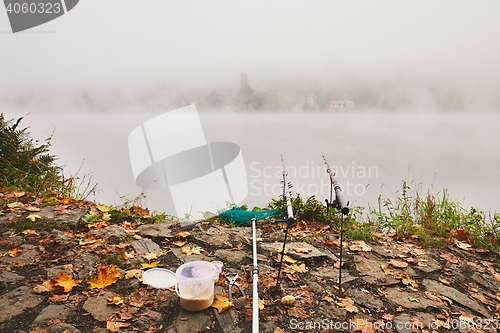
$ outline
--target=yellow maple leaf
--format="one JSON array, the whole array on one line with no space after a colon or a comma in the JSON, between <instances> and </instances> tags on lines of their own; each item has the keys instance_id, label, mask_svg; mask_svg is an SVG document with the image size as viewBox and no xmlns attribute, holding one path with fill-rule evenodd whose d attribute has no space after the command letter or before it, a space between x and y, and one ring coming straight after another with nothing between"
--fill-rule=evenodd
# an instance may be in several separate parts
<instances>
[{"instance_id":1,"label":"yellow maple leaf","mask_svg":"<svg viewBox=\"0 0 500 333\"><path fill-rule=\"evenodd\" d=\"M110 208L107 206L103 204L100 204L96 205L96 208L100 211L104 213L106 213L110 211Z\"/></svg>"},{"instance_id":2,"label":"yellow maple leaf","mask_svg":"<svg viewBox=\"0 0 500 333\"><path fill-rule=\"evenodd\" d=\"M12 257L16 257L20 255L22 253L23 249L19 247L15 247L8 250L8 252L9 256Z\"/></svg>"},{"instance_id":3,"label":"yellow maple leaf","mask_svg":"<svg viewBox=\"0 0 500 333\"><path fill-rule=\"evenodd\" d=\"M142 269L146 269L159 267L164 266L164 265L159 262L152 262L150 263L142 263L141 266Z\"/></svg>"},{"instance_id":4,"label":"yellow maple leaf","mask_svg":"<svg viewBox=\"0 0 500 333\"><path fill-rule=\"evenodd\" d=\"M28 219L33 222L35 222L37 218L38 219L39 219L43 218L39 215L33 214L31 214L27 216L27 220Z\"/></svg>"},{"instance_id":5,"label":"yellow maple leaf","mask_svg":"<svg viewBox=\"0 0 500 333\"><path fill-rule=\"evenodd\" d=\"M265 301L259 298L258 302L258 306L259 310L263 310L265 306Z\"/></svg>"},{"instance_id":6,"label":"yellow maple leaf","mask_svg":"<svg viewBox=\"0 0 500 333\"><path fill-rule=\"evenodd\" d=\"M119 296L117 295L113 295L112 297L107 299L108 304L111 305L119 305L117 306L124 304L124 300Z\"/></svg>"},{"instance_id":7,"label":"yellow maple leaf","mask_svg":"<svg viewBox=\"0 0 500 333\"><path fill-rule=\"evenodd\" d=\"M90 285L91 290L95 288L101 289L114 283L120 278L120 274L117 267L114 265L110 265L108 266L102 266L98 267L98 272L97 277L90 277L87 281Z\"/></svg>"},{"instance_id":8,"label":"yellow maple leaf","mask_svg":"<svg viewBox=\"0 0 500 333\"><path fill-rule=\"evenodd\" d=\"M324 300L330 303L334 303L334 299L331 297L327 295L326 295L321 299Z\"/></svg>"},{"instance_id":9,"label":"yellow maple leaf","mask_svg":"<svg viewBox=\"0 0 500 333\"><path fill-rule=\"evenodd\" d=\"M189 232L185 231L182 231L178 233L175 235L179 238L186 238L190 236L191 234Z\"/></svg>"},{"instance_id":10,"label":"yellow maple leaf","mask_svg":"<svg viewBox=\"0 0 500 333\"><path fill-rule=\"evenodd\" d=\"M16 202L18 201L11 203L7 204L7 207L10 208L16 208L23 207L23 204L20 202Z\"/></svg>"},{"instance_id":11,"label":"yellow maple leaf","mask_svg":"<svg viewBox=\"0 0 500 333\"><path fill-rule=\"evenodd\" d=\"M185 246L181 248L181 252L187 255L188 256L192 255L194 253L191 251L191 247L189 246Z\"/></svg>"},{"instance_id":12,"label":"yellow maple leaf","mask_svg":"<svg viewBox=\"0 0 500 333\"><path fill-rule=\"evenodd\" d=\"M234 306L233 302L229 301L228 297L222 295L216 294L215 297L216 298L212 304L211 306L215 308L217 308L219 314L230 308Z\"/></svg>"},{"instance_id":13,"label":"yellow maple leaf","mask_svg":"<svg viewBox=\"0 0 500 333\"><path fill-rule=\"evenodd\" d=\"M179 246L177 247L182 247L188 242L185 240L179 240L175 242L173 242L173 244Z\"/></svg>"},{"instance_id":14,"label":"yellow maple leaf","mask_svg":"<svg viewBox=\"0 0 500 333\"><path fill-rule=\"evenodd\" d=\"M74 287L78 285L78 283L74 280L72 276L67 274L63 272L61 272L56 279L51 279L52 284L55 285L60 286L64 288L64 292L70 292L73 288Z\"/></svg>"}]
</instances>

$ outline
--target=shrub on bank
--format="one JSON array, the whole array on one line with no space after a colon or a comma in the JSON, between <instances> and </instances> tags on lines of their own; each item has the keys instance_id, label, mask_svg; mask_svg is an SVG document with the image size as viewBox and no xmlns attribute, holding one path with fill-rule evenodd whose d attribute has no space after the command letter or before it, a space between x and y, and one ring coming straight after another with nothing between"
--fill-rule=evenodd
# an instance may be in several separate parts
<instances>
[{"instance_id":1,"label":"shrub on bank","mask_svg":"<svg viewBox=\"0 0 500 333\"><path fill-rule=\"evenodd\" d=\"M5 120L3 113L0 116L0 189L13 189L26 191L38 195L43 195L61 187L61 180L60 169L55 163L57 157L49 153L51 137L47 137L42 144L37 140L34 141L30 136L27 127L21 129L20 124L23 117L16 120Z\"/></svg>"}]
</instances>

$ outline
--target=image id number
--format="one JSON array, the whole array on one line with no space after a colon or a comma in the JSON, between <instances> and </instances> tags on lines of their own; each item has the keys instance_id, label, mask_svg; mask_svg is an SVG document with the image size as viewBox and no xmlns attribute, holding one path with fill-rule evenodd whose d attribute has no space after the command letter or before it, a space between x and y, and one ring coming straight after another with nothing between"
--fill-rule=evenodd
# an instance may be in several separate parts
<instances>
[{"instance_id":1,"label":"image id number","mask_svg":"<svg viewBox=\"0 0 500 333\"><path fill-rule=\"evenodd\" d=\"M53 13L57 14L61 12L62 8L60 3L9 3L6 9L9 14L12 13Z\"/></svg>"}]
</instances>

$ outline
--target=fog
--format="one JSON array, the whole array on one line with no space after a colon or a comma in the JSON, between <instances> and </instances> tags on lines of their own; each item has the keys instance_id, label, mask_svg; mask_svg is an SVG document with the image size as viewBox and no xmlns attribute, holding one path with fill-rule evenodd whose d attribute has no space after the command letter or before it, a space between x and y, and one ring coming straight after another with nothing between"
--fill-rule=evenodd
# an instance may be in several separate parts
<instances>
[{"instance_id":1,"label":"fog","mask_svg":"<svg viewBox=\"0 0 500 333\"><path fill-rule=\"evenodd\" d=\"M59 19L17 34L11 34L6 12L0 10L0 100L12 107L11 101L32 93L38 105L46 105L53 110L58 104L63 109L74 102L74 97L86 93L100 106L109 102L107 97L114 88L131 101L150 99L157 105L157 95L179 94L205 96L212 91L231 94L238 91L240 74L246 71L256 92L274 91L298 94L340 92L357 97L362 93L411 110L496 109L500 106L500 45L497 40L500 23L497 14L500 9L499 1L417 1L315 1L311 3L303 1L254 1L250 3L237 1L151 1L146 5L139 1L110 0L106 1L87 0Z\"/></svg>"},{"instance_id":2,"label":"fog","mask_svg":"<svg viewBox=\"0 0 500 333\"><path fill-rule=\"evenodd\" d=\"M497 129L500 106L500 46L498 42L500 2L494 1L243 1L86 0L58 19L26 31L12 34L6 12L0 9L0 110L7 119L28 115L24 121L36 139L43 139L54 133L52 151L58 155L68 174L93 174L102 192L96 199L109 203L119 203L122 195L134 197L142 191L135 184L129 163L127 137L133 129L156 115L193 103L197 105L207 140L235 142L242 148L249 184L249 195L244 203L262 205L277 193L265 184L279 185L279 177L265 175L263 171L280 166L279 154L284 154L290 168L312 170L322 163L320 154L327 154L340 169L349 199L359 204L375 203L378 195L386 190L388 196L397 191L404 178L423 188L450 189L454 198L485 209L498 209L496 192L500 181L498 171L500 140ZM316 193L321 201L327 196L322 177L313 174L292 179L304 195ZM346 167L377 167L377 174L361 178ZM163 209L155 203L155 193L148 192L148 206ZM317 183L318 191L306 187Z\"/></svg>"}]
</instances>

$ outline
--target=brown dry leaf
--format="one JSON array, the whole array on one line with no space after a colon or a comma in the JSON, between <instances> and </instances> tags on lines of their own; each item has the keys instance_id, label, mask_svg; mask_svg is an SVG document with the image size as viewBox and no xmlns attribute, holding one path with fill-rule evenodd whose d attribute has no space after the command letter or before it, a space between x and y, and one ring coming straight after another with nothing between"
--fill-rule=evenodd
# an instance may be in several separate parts
<instances>
[{"instance_id":1,"label":"brown dry leaf","mask_svg":"<svg viewBox=\"0 0 500 333\"><path fill-rule=\"evenodd\" d=\"M243 243L239 242L237 243L237 247L240 251L241 250L245 248L245 245Z\"/></svg>"},{"instance_id":2,"label":"brown dry leaf","mask_svg":"<svg viewBox=\"0 0 500 333\"><path fill-rule=\"evenodd\" d=\"M415 280L410 277L409 275L405 274L405 275L402 279L403 284L410 286L414 288L418 288L419 286L419 285L418 281Z\"/></svg>"},{"instance_id":3,"label":"brown dry leaf","mask_svg":"<svg viewBox=\"0 0 500 333\"><path fill-rule=\"evenodd\" d=\"M302 319L311 317L310 316L310 313L308 312L304 309L296 307L293 307L288 309L288 315L291 316Z\"/></svg>"},{"instance_id":4,"label":"brown dry leaf","mask_svg":"<svg viewBox=\"0 0 500 333\"><path fill-rule=\"evenodd\" d=\"M293 274L294 273L305 273L309 270L308 269L304 263L300 264L301 265L294 264L286 266L283 270L284 272Z\"/></svg>"},{"instance_id":5,"label":"brown dry leaf","mask_svg":"<svg viewBox=\"0 0 500 333\"><path fill-rule=\"evenodd\" d=\"M354 301L349 297L345 297L347 298L339 298L340 302L337 302L337 305L345 308L346 311L350 312L357 313L358 311L357 307L354 305Z\"/></svg>"},{"instance_id":6,"label":"brown dry leaf","mask_svg":"<svg viewBox=\"0 0 500 333\"><path fill-rule=\"evenodd\" d=\"M327 295L326 295L322 297L322 300L324 300L330 303L334 303L335 302L333 298Z\"/></svg>"},{"instance_id":7,"label":"brown dry leaf","mask_svg":"<svg viewBox=\"0 0 500 333\"><path fill-rule=\"evenodd\" d=\"M109 305L116 305L118 306L124 304L124 300L119 296L117 295L113 295L112 297L107 299L108 306Z\"/></svg>"},{"instance_id":8,"label":"brown dry leaf","mask_svg":"<svg viewBox=\"0 0 500 333\"><path fill-rule=\"evenodd\" d=\"M42 285L36 285L33 289L34 292L40 294L46 292L50 292L54 289L50 280L46 280Z\"/></svg>"},{"instance_id":9,"label":"brown dry leaf","mask_svg":"<svg viewBox=\"0 0 500 333\"><path fill-rule=\"evenodd\" d=\"M187 240L179 240L174 242L173 243L173 244L179 247L183 247L187 242Z\"/></svg>"},{"instance_id":10,"label":"brown dry leaf","mask_svg":"<svg viewBox=\"0 0 500 333\"><path fill-rule=\"evenodd\" d=\"M472 246L468 243L457 240L455 240L455 244L461 249L469 251L472 250Z\"/></svg>"},{"instance_id":11,"label":"brown dry leaf","mask_svg":"<svg viewBox=\"0 0 500 333\"><path fill-rule=\"evenodd\" d=\"M283 262L291 264L294 264L298 261L285 254L283 257ZM276 256L276 261L280 262L281 260L281 253L278 253L277 258Z\"/></svg>"},{"instance_id":12,"label":"brown dry leaf","mask_svg":"<svg viewBox=\"0 0 500 333\"><path fill-rule=\"evenodd\" d=\"M390 314L384 314L382 317L382 319L389 321L392 321L394 317L394 315Z\"/></svg>"},{"instance_id":13,"label":"brown dry leaf","mask_svg":"<svg viewBox=\"0 0 500 333\"><path fill-rule=\"evenodd\" d=\"M144 306L144 301L136 298L135 297L131 297L128 302L129 305L138 308L140 308Z\"/></svg>"},{"instance_id":14,"label":"brown dry leaf","mask_svg":"<svg viewBox=\"0 0 500 333\"><path fill-rule=\"evenodd\" d=\"M356 241L352 241L350 246L349 247L350 250L352 251L367 252L371 251L371 247L361 240L354 240Z\"/></svg>"},{"instance_id":15,"label":"brown dry leaf","mask_svg":"<svg viewBox=\"0 0 500 333\"><path fill-rule=\"evenodd\" d=\"M22 233L27 236L31 236L36 237L40 235L36 232L37 231L30 229L26 229L28 230L24 230Z\"/></svg>"},{"instance_id":16,"label":"brown dry leaf","mask_svg":"<svg viewBox=\"0 0 500 333\"><path fill-rule=\"evenodd\" d=\"M117 267L114 265L110 265L106 266L102 266L98 267L97 277L88 278L87 282L90 284L90 288L92 289L96 288L101 289L114 283L117 282L120 277L120 274Z\"/></svg>"},{"instance_id":17,"label":"brown dry leaf","mask_svg":"<svg viewBox=\"0 0 500 333\"><path fill-rule=\"evenodd\" d=\"M389 262L389 264L397 268L406 268L408 265L408 263L404 261L393 259L392 258Z\"/></svg>"},{"instance_id":18,"label":"brown dry leaf","mask_svg":"<svg viewBox=\"0 0 500 333\"><path fill-rule=\"evenodd\" d=\"M302 253L307 254L313 250L306 248L296 248L294 249L293 250L298 253Z\"/></svg>"},{"instance_id":19,"label":"brown dry leaf","mask_svg":"<svg viewBox=\"0 0 500 333\"><path fill-rule=\"evenodd\" d=\"M204 251L203 248L202 248L198 246L194 246L196 247L192 247L191 250L192 253L197 255L201 254L202 251Z\"/></svg>"},{"instance_id":20,"label":"brown dry leaf","mask_svg":"<svg viewBox=\"0 0 500 333\"><path fill-rule=\"evenodd\" d=\"M410 257L403 258L404 261L411 264L418 264L419 260L415 258L411 257Z\"/></svg>"},{"instance_id":21,"label":"brown dry leaf","mask_svg":"<svg viewBox=\"0 0 500 333\"><path fill-rule=\"evenodd\" d=\"M277 327L276 327L273 332L274 333L286 333L286 331L281 328Z\"/></svg>"},{"instance_id":22,"label":"brown dry leaf","mask_svg":"<svg viewBox=\"0 0 500 333\"><path fill-rule=\"evenodd\" d=\"M51 279L52 284L55 286L59 286L64 288L64 292L70 292L73 288L74 287L78 285L78 283L74 280L72 276L67 274L63 272L61 272L56 279Z\"/></svg>"},{"instance_id":23,"label":"brown dry leaf","mask_svg":"<svg viewBox=\"0 0 500 333\"><path fill-rule=\"evenodd\" d=\"M5 196L8 198L18 198L23 197L26 193L27 192L22 192L12 191L14 192L7 193Z\"/></svg>"},{"instance_id":24,"label":"brown dry leaf","mask_svg":"<svg viewBox=\"0 0 500 333\"><path fill-rule=\"evenodd\" d=\"M130 323L115 321L107 321L106 323L106 327L109 331L114 332L120 332L120 328L122 328L130 326Z\"/></svg>"},{"instance_id":25,"label":"brown dry leaf","mask_svg":"<svg viewBox=\"0 0 500 333\"><path fill-rule=\"evenodd\" d=\"M37 207L30 205L26 205L28 206L24 206L24 209L29 212L39 212L41 209Z\"/></svg>"},{"instance_id":26,"label":"brown dry leaf","mask_svg":"<svg viewBox=\"0 0 500 333\"><path fill-rule=\"evenodd\" d=\"M228 297L222 295L216 294L215 297L216 298L212 304L211 306L215 308L217 308L219 314L230 308L234 306L233 302L229 301Z\"/></svg>"},{"instance_id":27,"label":"brown dry leaf","mask_svg":"<svg viewBox=\"0 0 500 333\"><path fill-rule=\"evenodd\" d=\"M135 257L135 253L133 251L131 252L124 251L123 253L122 251L122 258L125 260L131 259Z\"/></svg>"},{"instance_id":28,"label":"brown dry leaf","mask_svg":"<svg viewBox=\"0 0 500 333\"><path fill-rule=\"evenodd\" d=\"M385 274L390 275L395 275L396 273L395 268L387 264L381 264L381 268Z\"/></svg>"},{"instance_id":29,"label":"brown dry leaf","mask_svg":"<svg viewBox=\"0 0 500 333\"><path fill-rule=\"evenodd\" d=\"M146 253L143 255L143 259L144 258L149 261L152 260L158 259L159 255L155 253Z\"/></svg>"},{"instance_id":30,"label":"brown dry leaf","mask_svg":"<svg viewBox=\"0 0 500 333\"><path fill-rule=\"evenodd\" d=\"M185 231L182 231L178 233L175 235L179 238L184 238L184 239L190 236L191 234L189 232Z\"/></svg>"},{"instance_id":31,"label":"brown dry leaf","mask_svg":"<svg viewBox=\"0 0 500 333\"><path fill-rule=\"evenodd\" d=\"M142 279L143 271L139 269L134 269L127 271L125 274L125 278L128 279L133 278L137 278L138 280L142 282Z\"/></svg>"},{"instance_id":32,"label":"brown dry leaf","mask_svg":"<svg viewBox=\"0 0 500 333\"><path fill-rule=\"evenodd\" d=\"M20 247L14 247L8 250L8 255L11 257L17 257L22 253L23 249Z\"/></svg>"},{"instance_id":33,"label":"brown dry leaf","mask_svg":"<svg viewBox=\"0 0 500 333\"><path fill-rule=\"evenodd\" d=\"M459 262L458 258L454 255L451 253L441 253L440 256L442 258L449 262L454 264L458 264Z\"/></svg>"},{"instance_id":34,"label":"brown dry leaf","mask_svg":"<svg viewBox=\"0 0 500 333\"><path fill-rule=\"evenodd\" d=\"M451 284L451 282L445 278L441 276L438 279L440 282L448 286L452 285Z\"/></svg>"},{"instance_id":35,"label":"brown dry leaf","mask_svg":"<svg viewBox=\"0 0 500 333\"><path fill-rule=\"evenodd\" d=\"M159 262L155 261L157 262L146 263L142 263L141 265L141 269L147 269L160 267L165 266Z\"/></svg>"}]
</instances>

